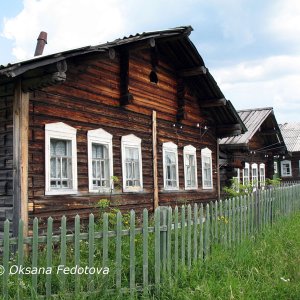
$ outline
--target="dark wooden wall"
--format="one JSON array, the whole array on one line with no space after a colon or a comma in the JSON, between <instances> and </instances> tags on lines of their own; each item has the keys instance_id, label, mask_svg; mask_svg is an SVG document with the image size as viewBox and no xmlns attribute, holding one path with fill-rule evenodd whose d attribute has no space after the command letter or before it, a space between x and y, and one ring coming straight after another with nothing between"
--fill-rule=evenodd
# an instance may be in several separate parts
<instances>
[{"instance_id":1,"label":"dark wooden wall","mask_svg":"<svg viewBox=\"0 0 300 300\"><path fill-rule=\"evenodd\" d=\"M285 160L290 160L291 162L292 172L292 176L285 177L281 177L283 182L284 180L285 182L290 181L299 181L300 179L299 160L300 162L300 152L294 152L293 151L292 156L286 156ZM278 164L279 172L281 172L281 161L279 161Z\"/></svg>"},{"instance_id":2,"label":"dark wooden wall","mask_svg":"<svg viewBox=\"0 0 300 300\"><path fill-rule=\"evenodd\" d=\"M13 149L13 96L6 96L0 97L0 232L4 231L3 230L3 221L6 219L12 220L13 216Z\"/></svg>"},{"instance_id":3,"label":"dark wooden wall","mask_svg":"<svg viewBox=\"0 0 300 300\"><path fill-rule=\"evenodd\" d=\"M30 101L29 172L29 214L32 220L34 216L46 219L49 215L57 219L64 215L73 216L78 213L86 217L93 209L98 200L104 198L109 199L110 195L88 193L87 132L92 129L102 128L113 135L113 173L122 181L121 158L120 148L122 135L133 134L142 139L142 155L144 190L140 193L122 193L121 188L116 188L111 197L112 204L118 206L122 209L133 209L140 210L144 208L153 209L153 172L152 149L152 111L157 110L158 162L158 171L159 197L160 205L179 204L191 201L207 201L217 198L217 176L216 139L214 131L210 130L201 138L197 123L204 121L204 115L200 109L196 98L190 90L186 95L186 103L187 119L182 121L182 128L172 126L176 123L177 103L177 79L175 70L166 60L160 59L157 68L158 84L150 83L149 76L151 71L150 50L137 53L130 52L129 75L129 90L134 98L133 103L124 107L120 106L120 67L118 54L113 61L106 56L93 56L78 60L68 61L67 81L62 85L49 87L31 94ZM53 122L63 122L77 129L78 189L78 195L50 196L45 196L45 165L44 132L45 124ZM178 145L179 163L179 178L180 190L175 192L168 192L163 189L162 143L171 141ZM199 189L195 191L184 191L183 160L183 147L190 144L197 148L198 180ZM205 147L210 148L213 152L213 190L202 190L200 150Z\"/></svg>"}]
</instances>

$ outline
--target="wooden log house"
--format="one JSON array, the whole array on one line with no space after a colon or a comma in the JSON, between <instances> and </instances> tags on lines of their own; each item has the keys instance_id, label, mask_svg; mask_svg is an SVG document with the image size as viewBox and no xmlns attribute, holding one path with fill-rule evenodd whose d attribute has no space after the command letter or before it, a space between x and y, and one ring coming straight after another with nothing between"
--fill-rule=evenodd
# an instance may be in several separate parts
<instances>
[{"instance_id":1,"label":"wooden log house","mask_svg":"<svg viewBox=\"0 0 300 300\"><path fill-rule=\"evenodd\" d=\"M283 182L291 182L300 181L300 123L294 122L296 123L289 123L281 124L280 127L281 132L287 148L287 154L277 157L278 174L281 178Z\"/></svg>"},{"instance_id":2,"label":"wooden log house","mask_svg":"<svg viewBox=\"0 0 300 300\"><path fill-rule=\"evenodd\" d=\"M34 217L44 220L50 216L57 220L64 214L69 218L79 213L83 218L93 211L99 199L109 199L113 205L123 209L151 209L159 205L171 205L193 202L209 201L218 198L219 185L218 158L218 138L233 136L245 132L246 128L231 103L224 96L189 37L192 27L186 26L167 30L138 34L95 46L91 46L39 57L0 68L0 224L6 219L12 220L16 231L17 220L21 217L29 227Z\"/></svg>"},{"instance_id":3,"label":"wooden log house","mask_svg":"<svg viewBox=\"0 0 300 300\"><path fill-rule=\"evenodd\" d=\"M231 180L234 179L244 185L251 184L255 187L261 187L265 185L266 178L272 179L278 176L277 160L286 154L286 147L272 107L251 109L237 111L239 115L248 130L247 132L238 136L220 139L220 177L221 189L231 185Z\"/></svg>"}]
</instances>

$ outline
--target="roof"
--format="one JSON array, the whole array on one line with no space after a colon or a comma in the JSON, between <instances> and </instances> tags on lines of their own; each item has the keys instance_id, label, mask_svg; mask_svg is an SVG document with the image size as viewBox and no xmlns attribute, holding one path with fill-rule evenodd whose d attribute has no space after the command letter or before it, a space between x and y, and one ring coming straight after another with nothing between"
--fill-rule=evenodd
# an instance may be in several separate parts
<instances>
[{"instance_id":1,"label":"roof","mask_svg":"<svg viewBox=\"0 0 300 300\"><path fill-rule=\"evenodd\" d=\"M228 125L228 129L232 125L238 125L240 132L244 132L247 130L230 101L226 99L215 80L206 67L202 58L194 45L189 38L190 33L194 29L190 26L182 26L165 30L149 32L133 35L95 46L88 46L49 55L35 57L32 59L4 66L0 66L0 83L14 78L21 75L25 78L27 73L30 78L29 73L38 68L44 67L76 56L85 55L89 53L101 52L105 53L111 50L117 50L126 47L131 47L141 45L147 43L151 45L154 42L157 47L160 54L168 58L174 66L176 70L189 70L196 71L204 67L205 73L195 73L185 78L186 82L196 93L197 97L200 102L208 101L211 104L211 102L222 98L225 102L220 106L214 105L208 105L205 110L211 118L216 127L221 129L218 134L219 138L237 133L231 132L222 132L223 125Z\"/></svg>"},{"instance_id":2,"label":"roof","mask_svg":"<svg viewBox=\"0 0 300 300\"><path fill-rule=\"evenodd\" d=\"M247 128L249 130L243 134L233 137L225 138L221 139L220 144L223 145L243 145L248 144L251 139L259 129L263 123L267 118L270 114L273 114L273 109L272 107L269 107L265 108L261 108L241 110L237 111L239 116Z\"/></svg>"},{"instance_id":3,"label":"roof","mask_svg":"<svg viewBox=\"0 0 300 300\"><path fill-rule=\"evenodd\" d=\"M300 151L300 123L294 122L296 123L288 123L282 124L279 126L285 143L288 151L291 152L296 152Z\"/></svg>"}]
</instances>

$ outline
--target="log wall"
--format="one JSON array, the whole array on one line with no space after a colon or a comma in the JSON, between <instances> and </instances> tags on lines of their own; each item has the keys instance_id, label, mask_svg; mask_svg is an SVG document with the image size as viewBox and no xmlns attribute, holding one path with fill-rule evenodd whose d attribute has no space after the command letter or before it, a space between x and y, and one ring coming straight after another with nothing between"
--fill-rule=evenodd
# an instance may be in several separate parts
<instances>
[{"instance_id":1,"label":"log wall","mask_svg":"<svg viewBox=\"0 0 300 300\"><path fill-rule=\"evenodd\" d=\"M202 138L197 124L206 119L200 108L196 98L190 90L185 94L187 118L182 121L182 128L172 125L176 122L177 106L177 79L175 70L166 60L160 59L157 68L158 84L150 83L149 76L151 70L150 51L145 51L140 54L130 52L129 71L129 91L134 98L132 103L124 107L120 106L120 71L118 54L113 60L106 57L94 56L68 62L67 80L63 85L49 87L31 94L30 101L29 174L29 206L31 221L34 216L46 219L50 215L58 220L63 215L73 216L78 213L86 217L94 208L97 201L102 198L111 199L113 205L118 206L122 209L133 209L140 210L144 208L153 209L153 172L152 149L152 111L157 110L157 142L159 199L160 205L177 204L198 201L208 201L217 198L216 136L214 130L209 130ZM113 135L113 173L122 181L121 158L121 136L129 134L133 134L142 139L142 158L144 190L139 193L123 193L121 187L117 187L112 194L88 194L87 130L102 128ZM63 122L77 129L78 190L78 195L72 195L45 196L45 148L44 133L45 123ZM180 191L170 192L164 191L163 186L162 143L171 141L178 145L179 179ZM190 144L197 148L198 185L199 189L195 191L188 191L184 190L183 161L183 147ZM210 148L213 152L213 190L202 190L200 150L205 147Z\"/></svg>"},{"instance_id":2,"label":"log wall","mask_svg":"<svg viewBox=\"0 0 300 300\"><path fill-rule=\"evenodd\" d=\"M0 232L4 231L3 230L3 221L6 219L12 220L13 216L13 95L8 95L6 96L0 97Z\"/></svg>"}]
</instances>

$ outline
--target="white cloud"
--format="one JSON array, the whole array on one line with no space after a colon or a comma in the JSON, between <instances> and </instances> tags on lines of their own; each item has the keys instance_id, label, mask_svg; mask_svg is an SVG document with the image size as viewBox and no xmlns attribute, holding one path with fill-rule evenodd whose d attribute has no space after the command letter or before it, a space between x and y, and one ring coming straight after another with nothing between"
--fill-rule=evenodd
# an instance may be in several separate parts
<instances>
[{"instance_id":1,"label":"white cloud","mask_svg":"<svg viewBox=\"0 0 300 300\"><path fill-rule=\"evenodd\" d=\"M122 15L122 1L118 0L75 0L37 0L24 0L24 8L18 15L13 18L4 20L4 28L2 36L14 40L14 44L13 53L17 60L25 59L33 56L36 44L36 40L40 31L46 31L48 34L48 44L45 48L44 54L65 50L88 45L102 43L113 38L117 38L124 29L124 19Z\"/></svg>"},{"instance_id":2,"label":"white cloud","mask_svg":"<svg viewBox=\"0 0 300 300\"><path fill-rule=\"evenodd\" d=\"M266 15L266 20L269 20L268 25L267 23L266 31L273 36L273 38L286 43L291 47L296 47L299 51L300 47L299 40L298 38L300 34L300 0L276 0L272 6L270 6L269 15Z\"/></svg>"},{"instance_id":3,"label":"white cloud","mask_svg":"<svg viewBox=\"0 0 300 300\"><path fill-rule=\"evenodd\" d=\"M278 78L282 78L288 75L298 75L300 67L300 55L296 56L281 55L277 56L272 56L264 59L245 61L232 66L226 65L226 67L218 68L214 69L214 76L220 84L230 84L240 82L244 82L267 81L272 78L274 80Z\"/></svg>"},{"instance_id":4,"label":"white cloud","mask_svg":"<svg viewBox=\"0 0 300 300\"><path fill-rule=\"evenodd\" d=\"M283 56L273 57L264 60L256 61L250 61L235 65L235 66L211 70L212 73L219 85L225 96L232 101L236 109L243 109L261 107L267 107L272 106L276 112L281 112L276 117L278 122L284 122L299 121L300 100L300 88L299 90L300 75L298 71L300 67L300 56L293 57Z\"/></svg>"}]
</instances>

